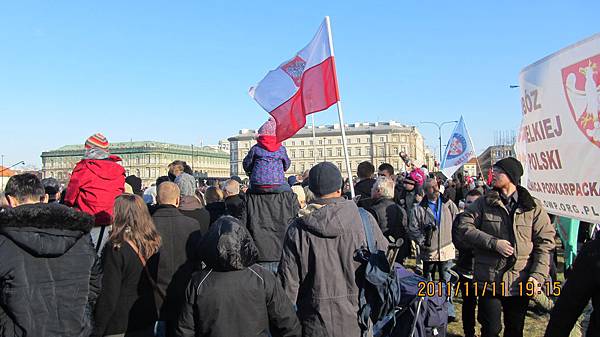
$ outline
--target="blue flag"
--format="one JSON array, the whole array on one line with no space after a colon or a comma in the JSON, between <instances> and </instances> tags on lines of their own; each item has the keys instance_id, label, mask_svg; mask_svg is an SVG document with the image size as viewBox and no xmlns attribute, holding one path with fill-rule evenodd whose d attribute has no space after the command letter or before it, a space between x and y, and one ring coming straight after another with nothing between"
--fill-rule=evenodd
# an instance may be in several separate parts
<instances>
[{"instance_id":1,"label":"blue flag","mask_svg":"<svg viewBox=\"0 0 600 337\"><path fill-rule=\"evenodd\" d=\"M459 122L456 126L449 140L444 157L441 164L441 171L448 179L462 166L467 163L470 159L475 157L475 151L471 139L464 122L462 115Z\"/></svg>"}]
</instances>

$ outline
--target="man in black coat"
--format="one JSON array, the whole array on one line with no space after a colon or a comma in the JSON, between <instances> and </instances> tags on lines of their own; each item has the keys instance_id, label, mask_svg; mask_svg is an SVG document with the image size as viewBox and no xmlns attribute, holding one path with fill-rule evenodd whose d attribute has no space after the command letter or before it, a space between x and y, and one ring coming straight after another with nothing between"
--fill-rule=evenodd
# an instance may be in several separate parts
<instances>
[{"instance_id":1,"label":"man in black coat","mask_svg":"<svg viewBox=\"0 0 600 337\"><path fill-rule=\"evenodd\" d=\"M159 186L157 195L159 205L152 217L157 230L162 238L162 245L158 254L149 260L149 267L151 274L156 275L157 293L155 297L160 320L166 328L166 337L174 336L175 323L184 300L185 290L194 270L192 262L194 248L200 240L201 236L200 225L196 220L184 215L177 209L180 198L180 191L177 185L171 182L164 182Z\"/></svg>"},{"instance_id":2,"label":"man in black coat","mask_svg":"<svg viewBox=\"0 0 600 337\"><path fill-rule=\"evenodd\" d=\"M371 198L371 191L375 182L374 176L375 168L372 163L366 161L359 163L357 170L358 182L356 183L354 188L356 196L360 196L358 203L358 207L366 207L370 206L373 202Z\"/></svg>"},{"instance_id":3,"label":"man in black coat","mask_svg":"<svg viewBox=\"0 0 600 337\"><path fill-rule=\"evenodd\" d=\"M97 276L91 272L96 256L89 233L94 223L93 218L89 215L59 204L46 204L44 187L39 179L33 174L27 173L13 176L9 179L4 192L11 207L0 209L0 255L2 259L0 266L0 290L3 295L0 299L0 330L2 336L35 336L39 337L54 336L88 336L92 331L91 316L91 308L98 294Z\"/></svg>"},{"instance_id":4,"label":"man in black coat","mask_svg":"<svg viewBox=\"0 0 600 337\"><path fill-rule=\"evenodd\" d=\"M398 252L397 262L403 263L404 259L410 255L410 241L407 236L407 229L408 217L406 211L399 205L394 202L394 196L395 184L392 179L384 177L379 177L374 184L372 191L372 197L373 203L368 209L377 221L381 230L385 237L394 242L399 238L403 239L403 244Z\"/></svg>"}]
</instances>

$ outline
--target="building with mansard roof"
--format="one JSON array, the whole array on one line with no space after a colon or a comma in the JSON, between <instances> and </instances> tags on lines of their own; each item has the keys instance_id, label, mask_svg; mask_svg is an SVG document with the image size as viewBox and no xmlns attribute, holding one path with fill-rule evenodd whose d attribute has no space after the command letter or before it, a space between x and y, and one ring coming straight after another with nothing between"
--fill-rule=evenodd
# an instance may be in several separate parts
<instances>
[{"instance_id":1,"label":"building with mansard roof","mask_svg":"<svg viewBox=\"0 0 600 337\"><path fill-rule=\"evenodd\" d=\"M150 186L160 176L167 175L168 165L175 160L184 160L191 166L197 177L224 178L229 176L230 167L229 162L229 154L222 150L209 147L196 147L192 145L181 145L150 141L138 141L134 142L125 142L111 143L109 152L122 158L122 164L126 170L126 175L135 175L141 178L144 186ZM42 163L42 178L53 177L63 183L67 183L71 173L77 162L83 158L85 152L84 145L67 145L54 150L41 153Z\"/></svg>"},{"instance_id":2,"label":"building with mansard roof","mask_svg":"<svg viewBox=\"0 0 600 337\"><path fill-rule=\"evenodd\" d=\"M351 123L346 125L346 132L348 143L348 148L351 165L354 174L359 163L363 161L371 161L376 167L385 162L389 163L397 169L404 169L404 164L398 154L405 151L419 166L426 164L431 169L434 165L434 158L432 152L425 146L424 138L416 127L391 121L389 122L369 122ZM313 166L315 162L327 161L334 162L344 173L345 167L340 124L315 126L315 138L313 138L313 129L311 125L304 126L294 137L283 142L286 148L292 164L286 175L299 174ZM255 139L257 135L255 130L243 129L236 135L229 138L231 174L246 177L241 163L250 148L256 143Z\"/></svg>"}]
</instances>

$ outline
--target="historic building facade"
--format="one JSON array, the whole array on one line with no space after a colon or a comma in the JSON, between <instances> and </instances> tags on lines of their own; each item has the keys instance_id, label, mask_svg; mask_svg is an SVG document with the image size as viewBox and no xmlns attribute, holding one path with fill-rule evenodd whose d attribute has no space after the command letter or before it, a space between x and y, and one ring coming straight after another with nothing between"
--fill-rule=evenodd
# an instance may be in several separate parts
<instances>
[{"instance_id":1,"label":"historic building facade","mask_svg":"<svg viewBox=\"0 0 600 337\"><path fill-rule=\"evenodd\" d=\"M228 153L221 150L205 147L196 147L189 145L180 145L148 141L141 142L129 142L111 143L110 150L111 154L117 155L123 159L122 164L126 171L127 175L135 175L141 178L144 186L149 186L154 183L157 177L167 175L168 165L175 160L184 160L190 165L198 177L228 177L230 169ZM68 182L70 174L77 162L82 159L85 151L83 145L67 145L55 150L41 153L42 163L42 178L53 177L63 183Z\"/></svg>"},{"instance_id":2,"label":"historic building facade","mask_svg":"<svg viewBox=\"0 0 600 337\"><path fill-rule=\"evenodd\" d=\"M433 156L430 150L425 146L423 137L416 127L392 122L356 123L346 125L346 132L351 166L354 174L359 163L363 161L371 161L376 167L385 162L392 164L396 169L405 166L398 154L402 151L406 152L418 165L427 164L431 169L434 164ZM302 129L293 137L283 142L292 161L292 165L285 175L298 174L311 168L316 162L329 161L335 163L344 173L345 167L340 124L316 126L314 139L312 126L307 126ZM250 147L256 143L255 139L257 135L255 130L243 129L235 136L228 139L230 143L230 156L231 174L245 177L242 162Z\"/></svg>"},{"instance_id":3,"label":"historic building facade","mask_svg":"<svg viewBox=\"0 0 600 337\"><path fill-rule=\"evenodd\" d=\"M487 148L478 158L479 162L481 166L481 170L484 176L487 176L488 171L497 161L507 157L515 157L514 145L509 144L505 145L494 145Z\"/></svg>"}]
</instances>

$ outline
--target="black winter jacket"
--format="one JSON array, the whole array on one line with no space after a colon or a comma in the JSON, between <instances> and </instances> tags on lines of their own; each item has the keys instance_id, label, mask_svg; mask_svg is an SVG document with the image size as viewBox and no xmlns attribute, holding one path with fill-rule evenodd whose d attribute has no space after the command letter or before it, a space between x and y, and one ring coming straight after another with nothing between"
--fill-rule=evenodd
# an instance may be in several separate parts
<instances>
[{"instance_id":1,"label":"black winter jacket","mask_svg":"<svg viewBox=\"0 0 600 337\"><path fill-rule=\"evenodd\" d=\"M115 249L112 242L108 242L104 247L102 254L103 275L102 280L102 290L97 302L95 310L95 327L93 337L143 331L152 328L158 317L155 307L154 290L144 270L143 264L137 254L128 243L123 243L119 249Z\"/></svg>"},{"instance_id":2,"label":"black winter jacket","mask_svg":"<svg viewBox=\"0 0 600 337\"><path fill-rule=\"evenodd\" d=\"M591 299L593 308L586 336L598 336L600 332L600 237L596 239L585 244L574 263L572 272L563 286L561 293L551 314L550 320L544 337L568 337L579 317Z\"/></svg>"},{"instance_id":3,"label":"black winter jacket","mask_svg":"<svg viewBox=\"0 0 600 337\"><path fill-rule=\"evenodd\" d=\"M204 208L209 212L210 216L210 225L212 225L216 220L222 216L227 214L227 209L225 203L222 201L218 201L220 202L215 202L207 204Z\"/></svg>"},{"instance_id":4,"label":"black winter jacket","mask_svg":"<svg viewBox=\"0 0 600 337\"><path fill-rule=\"evenodd\" d=\"M391 236L395 239L400 238L407 240L407 229L408 217L405 210L391 199L380 198L375 200L372 206L368 209L374 216L382 232L386 237Z\"/></svg>"},{"instance_id":5,"label":"black winter jacket","mask_svg":"<svg viewBox=\"0 0 600 337\"><path fill-rule=\"evenodd\" d=\"M193 249L201 239L200 227L197 221L182 214L178 209L171 205L160 205L152 217L156 228L162 239L162 245L157 255L149 260L148 267L158 286L161 292L166 295L166 303L163 303L158 293L155 297L161 320L170 321L177 319L178 314L185 292L186 287L193 272L193 266L190 261L194 253Z\"/></svg>"},{"instance_id":6,"label":"black winter jacket","mask_svg":"<svg viewBox=\"0 0 600 337\"><path fill-rule=\"evenodd\" d=\"M0 209L0 255L2 259L0 266L0 336L32 336L41 337L52 336L71 337L88 336L92 330L90 302L96 301L97 287L90 287L91 279L96 280L96 275L92 275L91 270L96 257L89 232L95 222L91 216L59 204L31 204L9 209Z\"/></svg>"},{"instance_id":7,"label":"black winter jacket","mask_svg":"<svg viewBox=\"0 0 600 337\"><path fill-rule=\"evenodd\" d=\"M195 274L187 289L185 302L177 324L176 335L180 337L196 337L200 336L213 337L247 336L282 336L289 337L301 335L301 327L292 305L273 273L255 264L259 253L247 230L234 218L227 216L216 222L202 241L200 251L208 268Z\"/></svg>"},{"instance_id":8,"label":"black winter jacket","mask_svg":"<svg viewBox=\"0 0 600 337\"><path fill-rule=\"evenodd\" d=\"M295 193L291 191L286 191L280 193L258 194L246 194L246 201L247 203L246 212L243 217L247 228L252 236L259 252L259 262L275 262L279 261L281 257L283 241L289 224L297 215L299 211L299 204Z\"/></svg>"},{"instance_id":9,"label":"black winter jacket","mask_svg":"<svg viewBox=\"0 0 600 337\"><path fill-rule=\"evenodd\" d=\"M358 207L368 207L372 205L373 201L371 197L372 188L376 181L375 179L366 179L358 182L354 187L356 196L360 195L360 198L358 202Z\"/></svg>"},{"instance_id":10,"label":"black winter jacket","mask_svg":"<svg viewBox=\"0 0 600 337\"><path fill-rule=\"evenodd\" d=\"M227 214L241 220L243 215L245 211L246 205L245 201L239 194L237 195L230 196L224 199L227 212Z\"/></svg>"}]
</instances>

